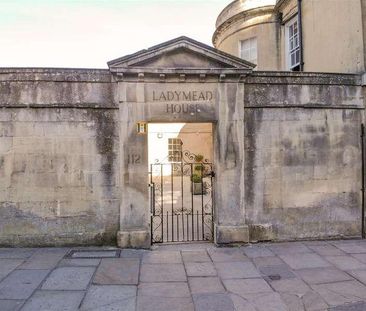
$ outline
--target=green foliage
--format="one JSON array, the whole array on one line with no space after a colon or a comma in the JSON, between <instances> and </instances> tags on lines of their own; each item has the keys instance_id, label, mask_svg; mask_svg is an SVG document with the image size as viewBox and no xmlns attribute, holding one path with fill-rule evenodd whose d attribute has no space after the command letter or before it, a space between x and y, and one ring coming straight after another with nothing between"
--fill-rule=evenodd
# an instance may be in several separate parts
<instances>
[{"instance_id":1,"label":"green foliage","mask_svg":"<svg viewBox=\"0 0 366 311\"><path fill-rule=\"evenodd\" d=\"M202 182L202 178L200 174L192 174L191 178L193 183L200 183Z\"/></svg>"}]
</instances>

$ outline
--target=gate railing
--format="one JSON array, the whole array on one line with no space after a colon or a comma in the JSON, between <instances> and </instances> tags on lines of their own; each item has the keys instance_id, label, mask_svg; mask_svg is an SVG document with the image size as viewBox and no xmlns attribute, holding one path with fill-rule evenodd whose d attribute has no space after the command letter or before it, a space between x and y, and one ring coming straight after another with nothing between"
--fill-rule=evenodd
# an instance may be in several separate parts
<instances>
[{"instance_id":1,"label":"gate railing","mask_svg":"<svg viewBox=\"0 0 366 311\"><path fill-rule=\"evenodd\" d=\"M203 162L194 162L188 163L184 162L176 163L155 163L150 165L150 184L151 233L152 243L173 242L200 241L209 241L213 239L213 176L214 178L212 163L205 161Z\"/></svg>"}]
</instances>

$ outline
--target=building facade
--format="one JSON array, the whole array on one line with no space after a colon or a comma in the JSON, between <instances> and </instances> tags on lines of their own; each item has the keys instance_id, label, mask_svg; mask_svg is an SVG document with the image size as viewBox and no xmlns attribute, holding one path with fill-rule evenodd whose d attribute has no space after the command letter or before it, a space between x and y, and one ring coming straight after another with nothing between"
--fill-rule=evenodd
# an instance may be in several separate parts
<instances>
[{"instance_id":1,"label":"building facade","mask_svg":"<svg viewBox=\"0 0 366 311\"><path fill-rule=\"evenodd\" d=\"M253 64L185 37L181 37L108 63L108 69L26 69L1 68L0 74L0 245L110 244L117 242L120 247L149 247L151 243L164 241L165 229L161 230L161 236L153 236L163 222L164 208L158 210L152 195L148 155L148 136L143 129L153 123L212 124L212 171L204 176L212 181L210 193L213 202L205 204L200 224L206 231L199 228L193 234L204 233L203 238L221 244L269 240L292 240L360 236L362 205L362 160L361 125L364 121L364 91L362 74L344 74L255 71ZM195 214L184 211L187 222L181 225L193 226ZM174 189L166 195L174 202L178 190ZM207 231L206 216L210 219L211 232ZM175 223L173 218L164 225Z\"/></svg>"},{"instance_id":2,"label":"building facade","mask_svg":"<svg viewBox=\"0 0 366 311\"><path fill-rule=\"evenodd\" d=\"M218 49L253 62L257 64L257 70L291 71L326 72L357 73L365 72L365 61L366 31L365 24L366 0L236 0L229 4L221 13L217 19L215 32L213 36L213 44Z\"/></svg>"}]
</instances>

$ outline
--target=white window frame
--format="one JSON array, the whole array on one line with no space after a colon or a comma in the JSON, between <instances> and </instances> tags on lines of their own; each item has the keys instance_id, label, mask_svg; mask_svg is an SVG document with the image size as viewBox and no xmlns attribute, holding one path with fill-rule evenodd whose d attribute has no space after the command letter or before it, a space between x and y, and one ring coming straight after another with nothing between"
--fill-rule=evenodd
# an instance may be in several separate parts
<instances>
[{"instance_id":1,"label":"white window frame","mask_svg":"<svg viewBox=\"0 0 366 311\"><path fill-rule=\"evenodd\" d=\"M182 140L179 138L168 138L168 158L169 162L181 162L182 160Z\"/></svg>"},{"instance_id":2,"label":"white window frame","mask_svg":"<svg viewBox=\"0 0 366 311\"><path fill-rule=\"evenodd\" d=\"M301 60L300 41L299 24L298 15L297 15L289 21L285 26L285 39L286 66L288 70L292 70L300 65ZM297 34L290 37L290 28L294 26L295 24L296 22L297 24ZM295 63L291 63L291 58L293 54L295 58ZM296 62L296 53L298 53L298 62ZM294 45L290 47L291 43L290 40L292 39L293 40L292 44Z\"/></svg>"},{"instance_id":3,"label":"white window frame","mask_svg":"<svg viewBox=\"0 0 366 311\"><path fill-rule=\"evenodd\" d=\"M255 64L258 65L258 41L257 37L253 37L242 40L239 40L239 48L238 46L239 52L239 57L242 59L246 60ZM249 59L244 58L242 54L243 54L243 48L242 50L243 45L243 41L244 43L245 41L249 42L249 43L255 42L255 58L253 58L251 54L252 52L253 47L250 45L249 51L250 55Z\"/></svg>"}]
</instances>

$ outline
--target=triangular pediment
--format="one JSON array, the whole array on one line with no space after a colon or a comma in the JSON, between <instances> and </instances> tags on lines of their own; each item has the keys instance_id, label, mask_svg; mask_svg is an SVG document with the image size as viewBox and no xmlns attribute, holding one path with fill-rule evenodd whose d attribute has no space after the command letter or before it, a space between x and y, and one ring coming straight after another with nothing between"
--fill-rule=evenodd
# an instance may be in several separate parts
<instances>
[{"instance_id":1,"label":"triangular pediment","mask_svg":"<svg viewBox=\"0 0 366 311\"><path fill-rule=\"evenodd\" d=\"M239 69L252 70L256 65L218 50L202 43L186 37L180 37L169 41L121 58L108 62L108 66L112 71L125 68L143 68L174 69Z\"/></svg>"}]
</instances>

